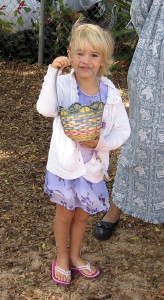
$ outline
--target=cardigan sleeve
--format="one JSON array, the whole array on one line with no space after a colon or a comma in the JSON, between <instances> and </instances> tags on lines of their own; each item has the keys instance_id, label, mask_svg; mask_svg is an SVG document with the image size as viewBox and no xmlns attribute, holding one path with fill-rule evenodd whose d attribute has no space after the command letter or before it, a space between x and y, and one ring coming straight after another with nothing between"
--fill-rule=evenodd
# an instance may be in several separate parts
<instances>
[{"instance_id":1,"label":"cardigan sleeve","mask_svg":"<svg viewBox=\"0 0 164 300\"><path fill-rule=\"evenodd\" d=\"M105 135L106 136L100 135L99 141L97 145L96 150L101 151L110 151L118 148L129 138L131 130L130 127L129 121L124 105L122 101L120 101L114 105L114 107L113 114L114 112L113 126L109 134Z\"/></svg>"},{"instance_id":2,"label":"cardigan sleeve","mask_svg":"<svg viewBox=\"0 0 164 300\"><path fill-rule=\"evenodd\" d=\"M58 115L57 108L56 92L55 89L56 89L55 84L55 76L57 76L58 69L54 69L50 64L47 71L47 73L44 78L44 82L43 82L41 91L36 105L38 112L44 116L49 117L55 117Z\"/></svg>"}]
</instances>

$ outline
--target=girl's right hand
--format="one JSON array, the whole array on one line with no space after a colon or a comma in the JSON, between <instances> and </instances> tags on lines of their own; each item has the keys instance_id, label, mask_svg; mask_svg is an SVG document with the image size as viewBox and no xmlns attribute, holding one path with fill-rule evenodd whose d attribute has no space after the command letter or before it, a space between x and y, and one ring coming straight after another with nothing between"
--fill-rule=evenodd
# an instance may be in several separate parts
<instances>
[{"instance_id":1,"label":"girl's right hand","mask_svg":"<svg viewBox=\"0 0 164 300\"><path fill-rule=\"evenodd\" d=\"M83 141L79 143L82 147L87 148L95 149L96 148L99 141L99 138L98 138L94 140L91 140Z\"/></svg>"},{"instance_id":2,"label":"girl's right hand","mask_svg":"<svg viewBox=\"0 0 164 300\"><path fill-rule=\"evenodd\" d=\"M53 68L62 69L70 65L71 64L68 57L64 56L60 56L60 57L55 58L52 63L51 65Z\"/></svg>"}]
</instances>

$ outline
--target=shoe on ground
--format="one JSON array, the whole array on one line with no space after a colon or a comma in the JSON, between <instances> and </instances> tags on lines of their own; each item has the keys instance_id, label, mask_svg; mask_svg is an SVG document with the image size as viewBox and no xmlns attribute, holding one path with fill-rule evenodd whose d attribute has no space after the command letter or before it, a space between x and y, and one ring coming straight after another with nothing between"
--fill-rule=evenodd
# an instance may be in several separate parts
<instances>
[{"instance_id":1,"label":"shoe on ground","mask_svg":"<svg viewBox=\"0 0 164 300\"><path fill-rule=\"evenodd\" d=\"M99 240L106 240L110 238L114 232L119 222L119 219L117 222L113 223L104 221L100 221L95 225L94 230L94 236Z\"/></svg>"}]
</instances>

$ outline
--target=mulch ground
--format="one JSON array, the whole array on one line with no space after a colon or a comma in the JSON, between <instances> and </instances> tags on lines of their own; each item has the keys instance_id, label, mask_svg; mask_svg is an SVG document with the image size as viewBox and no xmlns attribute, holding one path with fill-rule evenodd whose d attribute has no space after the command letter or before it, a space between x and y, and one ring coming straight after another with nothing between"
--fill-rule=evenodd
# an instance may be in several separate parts
<instances>
[{"instance_id":1,"label":"mulch ground","mask_svg":"<svg viewBox=\"0 0 164 300\"><path fill-rule=\"evenodd\" d=\"M47 195L43 193L44 176L53 120L39 115L35 107L45 72L47 67L40 68L36 65L29 65L25 63L2 63L0 67L1 73L1 108L0 112L1 138L0 158L1 198L1 226L0 230L1 238L1 263L0 282L1 300L30 300L34 299L47 300L157 300L164 299L163 274L164 267L163 248L163 233L162 225L147 224L138 219L123 214L117 230L109 241L101 242L96 240L93 235L93 226L101 218L102 214L90 218L82 249L83 257L101 269L101 274L98 279L90 280L82 278L78 274L74 276L70 287L63 287L54 284L51 279L51 264L55 257L55 246L53 234L53 220L55 212L55 206L50 203ZM126 90L126 71L113 72L112 79L122 91ZM111 164L110 171L111 179L108 185L110 193L112 188L119 153L120 149L111 153ZM127 102L126 95L124 101Z\"/></svg>"}]
</instances>

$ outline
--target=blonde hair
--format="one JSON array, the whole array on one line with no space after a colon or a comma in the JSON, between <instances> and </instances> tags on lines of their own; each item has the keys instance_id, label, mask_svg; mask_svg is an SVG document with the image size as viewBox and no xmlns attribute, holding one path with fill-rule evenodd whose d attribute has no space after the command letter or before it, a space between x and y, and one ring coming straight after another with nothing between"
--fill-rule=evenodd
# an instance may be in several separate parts
<instances>
[{"instance_id":1,"label":"blonde hair","mask_svg":"<svg viewBox=\"0 0 164 300\"><path fill-rule=\"evenodd\" d=\"M112 57L114 49L114 42L112 37L111 34L102 28L100 26L88 23L82 23L77 21L73 27L71 33L69 44L69 49L71 53L75 53L73 52L80 47L80 49L83 49L84 42L87 41L90 43L95 50L102 54L103 64L100 68L97 75L100 77L104 75L110 74L109 69L112 64L113 60Z\"/></svg>"}]
</instances>

